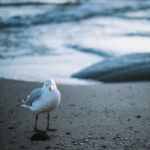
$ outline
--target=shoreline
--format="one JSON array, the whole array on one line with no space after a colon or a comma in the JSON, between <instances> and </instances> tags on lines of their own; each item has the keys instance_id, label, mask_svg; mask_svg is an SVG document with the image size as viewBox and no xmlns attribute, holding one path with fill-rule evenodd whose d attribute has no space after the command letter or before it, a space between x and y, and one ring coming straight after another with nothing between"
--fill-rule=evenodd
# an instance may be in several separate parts
<instances>
[{"instance_id":1,"label":"shoreline","mask_svg":"<svg viewBox=\"0 0 150 150\"><path fill-rule=\"evenodd\" d=\"M58 85L66 85L75 86L73 85L79 86L77 85L81 86L79 85L83 86L82 85L86 86L93 85L101 84L102 82L94 80L88 79L81 79L70 77L71 78L67 77L69 78L58 78L54 79ZM30 79L31 80L25 79L20 79L10 78L4 77L0 77L0 80L7 80L18 81L22 82L37 83L43 83L44 80L40 79L42 80L38 80L34 79L36 80ZM54 78L49 78L52 79Z\"/></svg>"},{"instance_id":2,"label":"shoreline","mask_svg":"<svg viewBox=\"0 0 150 150\"><path fill-rule=\"evenodd\" d=\"M72 150L83 149L87 150L100 149L117 150L121 149L130 150L146 150L150 148L150 143L149 141L150 137L149 133L150 129L149 123L150 119L150 103L149 99L150 95L149 91L150 89L150 82L122 83L115 83L107 84L101 83L97 85L64 85L62 84L58 86L62 94L62 100L59 108L52 112L50 122L51 128L57 128L56 132L48 132L50 139L46 141L33 141L30 139L33 134L33 127L35 114L28 110L20 107L21 104L20 99L28 94L32 89L37 88L42 85L41 83L20 81L4 79L0 79L0 101L1 105L0 114L0 131L2 136L0 136L0 145L3 150L8 149L14 150L27 149L34 150L43 149ZM46 125L46 114L41 114L39 120L38 125L40 129L45 129Z\"/></svg>"}]
</instances>

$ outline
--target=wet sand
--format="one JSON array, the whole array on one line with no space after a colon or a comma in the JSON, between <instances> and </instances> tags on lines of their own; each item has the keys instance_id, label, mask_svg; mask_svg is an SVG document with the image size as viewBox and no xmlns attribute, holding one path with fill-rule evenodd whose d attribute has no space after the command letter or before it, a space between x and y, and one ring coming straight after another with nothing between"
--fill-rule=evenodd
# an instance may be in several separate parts
<instances>
[{"instance_id":1,"label":"wet sand","mask_svg":"<svg viewBox=\"0 0 150 150\"><path fill-rule=\"evenodd\" d=\"M18 150L22 149L37 150L83 150L99 150L103 149L110 150L150 150L150 82L124 83L103 84L88 86L58 85L59 88L62 94L62 99L60 107L51 113L51 118L50 122L51 128L58 129L54 132L47 132L49 139L45 141L34 141L30 139L34 135L33 128L35 114L27 109L20 107L21 103L20 99L26 95L34 88L41 86L41 83L36 83L11 80L0 79L0 134L1 132L0 141L0 150ZM38 128L45 130L46 126L46 114L41 114L39 117Z\"/></svg>"}]
</instances>

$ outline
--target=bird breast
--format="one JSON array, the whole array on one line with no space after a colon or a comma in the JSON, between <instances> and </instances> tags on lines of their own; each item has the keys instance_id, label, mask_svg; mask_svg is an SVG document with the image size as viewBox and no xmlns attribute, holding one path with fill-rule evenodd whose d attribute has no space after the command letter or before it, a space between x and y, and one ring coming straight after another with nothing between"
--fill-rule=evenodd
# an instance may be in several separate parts
<instances>
[{"instance_id":1,"label":"bird breast","mask_svg":"<svg viewBox=\"0 0 150 150\"><path fill-rule=\"evenodd\" d=\"M53 110L60 104L61 96L59 90L55 89L56 90L49 91L45 91L42 96L40 100L33 104L33 106L36 110L38 112L49 112Z\"/></svg>"}]
</instances>

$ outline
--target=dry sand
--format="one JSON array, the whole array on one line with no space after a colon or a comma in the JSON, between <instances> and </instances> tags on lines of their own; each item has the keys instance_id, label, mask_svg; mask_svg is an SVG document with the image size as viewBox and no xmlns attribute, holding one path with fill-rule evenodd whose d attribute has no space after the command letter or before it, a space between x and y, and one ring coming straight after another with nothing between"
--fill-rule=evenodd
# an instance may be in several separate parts
<instances>
[{"instance_id":1,"label":"dry sand","mask_svg":"<svg viewBox=\"0 0 150 150\"><path fill-rule=\"evenodd\" d=\"M32 141L31 138L33 134L34 114L30 111L21 107L20 108L21 103L20 99L27 94L34 88L41 86L41 83L32 83L19 81L0 79L0 149L3 150L7 149L14 150L26 149L31 150L42 150L46 149L57 150L101 150L105 149L112 150L150 150L150 82L129 83L111 84L102 84L90 86L82 86L60 85L58 86L62 94L62 99L60 107L51 113L51 128L56 128L56 132L48 132L49 140L45 141ZM39 128L44 130L46 127L46 114L41 114L38 122Z\"/></svg>"}]
</instances>

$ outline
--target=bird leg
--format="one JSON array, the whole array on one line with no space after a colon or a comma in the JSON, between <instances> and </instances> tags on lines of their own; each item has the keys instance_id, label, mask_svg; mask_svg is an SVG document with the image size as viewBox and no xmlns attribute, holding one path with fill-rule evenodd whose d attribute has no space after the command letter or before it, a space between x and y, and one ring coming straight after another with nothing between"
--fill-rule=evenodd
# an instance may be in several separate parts
<instances>
[{"instance_id":1,"label":"bird leg","mask_svg":"<svg viewBox=\"0 0 150 150\"><path fill-rule=\"evenodd\" d=\"M37 127L38 115L39 114L36 114L35 121L34 130L35 132L38 131Z\"/></svg>"},{"instance_id":2,"label":"bird leg","mask_svg":"<svg viewBox=\"0 0 150 150\"><path fill-rule=\"evenodd\" d=\"M50 117L50 113L48 111L47 118L47 131L54 132L58 129L55 129L49 128L49 123Z\"/></svg>"},{"instance_id":3,"label":"bird leg","mask_svg":"<svg viewBox=\"0 0 150 150\"><path fill-rule=\"evenodd\" d=\"M50 115L48 111L47 118L47 131L49 131L50 130L49 125L49 123Z\"/></svg>"}]
</instances>

